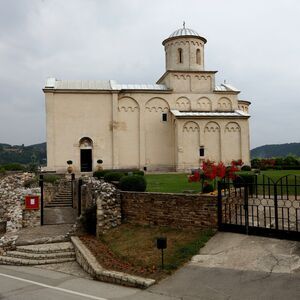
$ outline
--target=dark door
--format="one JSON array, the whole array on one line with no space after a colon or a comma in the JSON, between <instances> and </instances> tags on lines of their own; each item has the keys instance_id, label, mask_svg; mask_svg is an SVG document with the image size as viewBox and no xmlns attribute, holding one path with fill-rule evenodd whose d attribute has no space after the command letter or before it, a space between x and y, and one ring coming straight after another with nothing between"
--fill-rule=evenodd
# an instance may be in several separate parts
<instances>
[{"instance_id":1,"label":"dark door","mask_svg":"<svg viewBox=\"0 0 300 300\"><path fill-rule=\"evenodd\" d=\"M92 149L81 149L81 172L91 172L92 170Z\"/></svg>"}]
</instances>

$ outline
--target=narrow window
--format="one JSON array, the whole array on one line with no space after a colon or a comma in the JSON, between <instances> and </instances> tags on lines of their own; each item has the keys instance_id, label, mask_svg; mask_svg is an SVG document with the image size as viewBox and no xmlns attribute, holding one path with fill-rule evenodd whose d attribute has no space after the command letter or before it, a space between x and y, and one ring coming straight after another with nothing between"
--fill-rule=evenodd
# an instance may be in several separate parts
<instances>
[{"instance_id":1,"label":"narrow window","mask_svg":"<svg viewBox=\"0 0 300 300\"><path fill-rule=\"evenodd\" d=\"M205 155L204 150L204 146L200 146L199 153L200 157L204 157L204 153Z\"/></svg>"},{"instance_id":2,"label":"narrow window","mask_svg":"<svg viewBox=\"0 0 300 300\"><path fill-rule=\"evenodd\" d=\"M182 50L180 47L178 50L178 59L179 63L183 63Z\"/></svg>"},{"instance_id":3,"label":"narrow window","mask_svg":"<svg viewBox=\"0 0 300 300\"><path fill-rule=\"evenodd\" d=\"M196 63L200 65L201 64L200 49L197 49L196 52Z\"/></svg>"},{"instance_id":4,"label":"narrow window","mask_svg":"<svg viewBox=\"0 0 300 300\"><path fill-rule=\"evenodd\" d=\"M163 122L167 122L167 113L163 113L162 116L162 120Z\"/></svg>"}]
</instances>

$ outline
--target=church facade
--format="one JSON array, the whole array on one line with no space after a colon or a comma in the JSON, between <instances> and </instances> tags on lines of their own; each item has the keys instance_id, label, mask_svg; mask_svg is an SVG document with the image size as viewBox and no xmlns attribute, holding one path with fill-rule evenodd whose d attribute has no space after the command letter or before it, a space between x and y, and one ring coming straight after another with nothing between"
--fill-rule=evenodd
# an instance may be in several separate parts
<instances>
[{"instance_id":1,"label":"church facade","mask_svg":"<svg viewBox=\"0 0 300 300\"><path fill-rule=\"evenodd\" d=\"M244 163L249 164L250 160L249 129L249 102L238 99L239 90L228 84L215 85L215 71L206 71L204 67L204 48L206 40L193 30L186 28L180 28L163 41L166 63L166 71L156 84L134 85L120 84L112 80L106 81L72 81L49 78L44 89L46 106L47 154L47 167L48 171L66 172L66 161L72 160L75 172L92 172L96 167L98 159L103 160L103 167L107 169L138 168L150 171L188 171L193 168L198 168L202 160L207 159L228 164L233 160L242 159Z\"/></svg>"}]
</instances>

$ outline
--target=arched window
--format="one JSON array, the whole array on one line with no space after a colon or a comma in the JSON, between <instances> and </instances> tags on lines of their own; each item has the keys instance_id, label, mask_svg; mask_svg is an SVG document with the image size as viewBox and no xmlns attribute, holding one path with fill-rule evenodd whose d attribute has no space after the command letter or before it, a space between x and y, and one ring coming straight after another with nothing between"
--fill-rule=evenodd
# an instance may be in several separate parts
<instances>
[{"instance_id":1,"label":"arched window","mask_svg":"<svg viewBox=\"0 0 300 300\"><path fill-rule=\"evenodd\" d=\"M196 52L196 62L197 64L201 64L201 56L200 49L197 49Z\"/></svg>"},{"instance_id":2,"label":"arched window","mask_svg":"<svg viewBox=\"0 0 300 300\"><path fill-rule=\"evenodd\" d=\"M183 55L182 50L180 47L178 50L178 61L179 63L183 63Z\"/></svg>"}]
</instances>

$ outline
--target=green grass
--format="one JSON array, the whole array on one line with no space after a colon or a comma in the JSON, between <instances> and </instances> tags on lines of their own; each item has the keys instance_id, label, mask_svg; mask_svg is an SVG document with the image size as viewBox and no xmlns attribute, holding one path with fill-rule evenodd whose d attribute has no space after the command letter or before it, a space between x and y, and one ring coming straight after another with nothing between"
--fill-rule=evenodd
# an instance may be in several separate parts
<instances>
[{"instance_id":1,"label":"green grass","mask_svg":"<svg viewBox=\"0 0 300 300\"><path fill-rule=\"evenodd\" d=\"M147 192L151 192L172 193L181 193L185 191L192 191L196 193L200 192L201 186L200 182L193 183L189 183L188 180L188 175L186 174L175 174L171 173L173 174L148 174L144 176L146 176L147 184Z\"/></svg>"},{"instance_id":2,"label":"green grass","mask_svg":"<svg viewBox=\"0 0 300 300\"><path fill-rule=\"evenodd\" d=\"M196 193L201 192L201 186L200 182L192 183L188 183L188 174L177 174L172 173L168 174L146 174L147 186L147 192L175 193L181 193L185 191L192 191ZM289 175L299 175L298 184L300 185L300 170L268 170L266 171L261 171L260 175L258 175L258 183L261 184L263 183L263 175L269 176L271 178L275 181L284 176ZM288 183L292 185L294 184L294 176L288 178ZM254 174L251 172L239 172L242 173L249 173ZM300 193L300 187L298 189ZM267 182L264 183L267 184Z\"/></svg>"},{"instance_id":3,"label":"green grass","mask_svg":"<svg viewBox=\"0 0 300 300\"><path fill-rule=\"evenodd\" d=\"M214 233L214 231L210 230L184 229L153 226L143 226L127 224L122 224L121 226L110 230L100 238L107 245L114 254L122 260L137 268L142 268L148 270L147 276L158 279L175 270L188 261L192 256L197 254ZM165 262L165 271L160 270L161 263L161 251L156 248L156 237L163 236L167 237L167 248L164 252ZM153 269L155 273L148 272Z\"/></svg>"}]
</instances>

